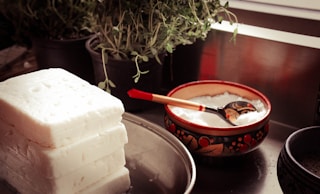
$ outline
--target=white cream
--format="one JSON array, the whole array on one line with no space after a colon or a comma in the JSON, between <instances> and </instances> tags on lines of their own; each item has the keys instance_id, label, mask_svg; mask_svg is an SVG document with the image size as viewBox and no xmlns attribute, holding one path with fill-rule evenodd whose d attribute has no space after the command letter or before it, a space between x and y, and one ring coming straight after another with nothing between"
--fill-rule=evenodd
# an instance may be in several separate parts
<instances>
[{"instance_id":1,"label":"white cream","mask_svg":"<svg viewBox=\"0 0 320 194\"><path fill-rule=\"evenodd\" d=\"M263 103L259 100L251 100L226 92L220 95L212 96L203 96L195 97L188 100L203 104L209 107L217 108L218 107L222 107L229 103L233 101L244 101L252 103L256 107L257 111L255 111L245 114L240 115L236 121L237 125L243 125L251 123L260 120L266 114L266 110ZM215 114L187 109L173 106L169 106L173 113L186 120L190 122L205 126L217 127L221 127L223 128L232 126L228 123L219 116Z\"/></svg>"}]
</instances>

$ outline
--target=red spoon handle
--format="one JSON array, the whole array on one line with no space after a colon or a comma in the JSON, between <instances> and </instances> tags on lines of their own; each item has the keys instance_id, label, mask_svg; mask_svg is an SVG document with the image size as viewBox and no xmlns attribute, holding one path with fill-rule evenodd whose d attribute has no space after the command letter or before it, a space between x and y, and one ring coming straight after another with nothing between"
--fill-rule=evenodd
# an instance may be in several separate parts
<instances>
[{"instance_id":1,"label":"red spoon handle","mask_svg":"<svg viewBox=\"0 0 320 194\"><path fill-rule=\"evenodd\" d=\"M198 103L193 102L186 100L175 98L157 94L150 93L135 89L131 89L127 92L129 96L129 97L133 98L146 100L155 102L163 104L167 104L184 108L186 108L201 111L205 111L205 106L202 105Z\"/></svg>"}]
</instances>

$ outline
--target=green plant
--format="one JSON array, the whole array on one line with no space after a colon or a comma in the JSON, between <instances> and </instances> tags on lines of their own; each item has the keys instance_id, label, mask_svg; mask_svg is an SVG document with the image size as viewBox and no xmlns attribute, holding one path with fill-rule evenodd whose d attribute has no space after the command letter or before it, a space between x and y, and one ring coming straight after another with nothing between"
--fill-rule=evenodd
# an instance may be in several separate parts
<instances>
[{"instance_id":1,"label":"green plant","mask_svg":"<svg viewBox=\"0 0 320 194\"><path fill-rule=\"evenodd\" d=\"M141 75L147 73L147 71L141 72L139 68L139 62L148 62L150 58L154 58L160 63L159 55L167 52L172 53L177 45L193 44L198 38L205 39L212 23L219 22L225 17L232 23L237 20L236 16L226 8L229 4L221 5L219 0L123 0L100 0L97 5L95 18L96 20L95 28L98 33L99 44L94 48L101 51L103 64L108 63L109 57L119 60L127 59L135 61L137 70L137 74L133 76L135 82L138 82ZM109 79L104 65L103 66L106 79L98 85L108 91L115 85Z\"/></svg>"},{"instance_id":2,"label":"green plant","mask_svg":"<svg viewBox=\"0 0 320 194\"><path fill-rule=\"evenodd\" d=\"M91 29L92 13L96 4L96 0L15 0L11 1L7 0L0 0L0 12L10 20L14 27L16 32L15 38L18 41L26 37L28 38L33 37L41 37L53 39L71 39L86 36L92 33Z\"/></svg>"}]
</instances>

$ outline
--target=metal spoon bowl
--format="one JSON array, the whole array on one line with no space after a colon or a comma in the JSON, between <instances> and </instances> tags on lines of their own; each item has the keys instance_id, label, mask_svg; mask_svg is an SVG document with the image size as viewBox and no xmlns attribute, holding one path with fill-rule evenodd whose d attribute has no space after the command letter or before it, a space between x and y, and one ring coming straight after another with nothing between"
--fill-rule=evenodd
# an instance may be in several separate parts
<instances>
[{"instance_id":1,"label":"metal spoon bowl","mask_svg":"<svg viewBox=\"0 0 320 194\"><path fill-rule=\"evenodd\" d=\"M221 108L216 108L206 107L205 112L217 113L220 117L228 122L232 125L237 125L236 122L238 118L241 114L245 114L249 112L257 111L255 107L251 103L244 101L235 101L229 103L223 107Z\"/></svg>"}]
</instances>

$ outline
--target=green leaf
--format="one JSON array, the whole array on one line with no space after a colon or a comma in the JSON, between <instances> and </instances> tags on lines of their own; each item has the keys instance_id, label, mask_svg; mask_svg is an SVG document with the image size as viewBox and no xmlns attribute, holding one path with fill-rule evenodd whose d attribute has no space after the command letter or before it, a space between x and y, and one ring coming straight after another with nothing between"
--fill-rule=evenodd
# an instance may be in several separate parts
<instances>
[{"instance_id":1,"label":"green leaf","mask_svg":"<svg viewBox=\"0 0 320 194\"><path fill-rule=\"evenodd\" d=\"M152 54L155 56L159 55L158 54L158 53L157 49L156 49L152 47L150 49Z\"/></svg>"},{"instance_id":2,"label":"green leaf","mask_svg":"<svg viewBox=\"0 0 320 194\"><path fill-rule=\"evenodd\" d=\"M155 55L155 57L156 61L160 64L162 64L162 63L158 55Z\"/></svg>"},{"instance_id":3,"label":"green leaf","mask_svg":"<svg viewBox=\"0 0 320 194\"><path fill-rule=\"evenodd\" d=\"M172 53L173 53L173 48L172 44L168 43L166 46L166 48L167 52Z\"/></svg>"},{"instance_id":4,"label":"green leaf","mask_svg":"<svg viewBox=\"0 0 320 194\"><path fill-rule=\"evenodd\" d=\"M106 88L105 91L111 94L111 89L110 88Z\"/></svg>"},{"instance_id":5,"label":"green leaf","mask_svg":"<svg viewBox=\"0 0 320 194\"><path fill-rule=\"evenodd\" d=\"M224 18L222 16L218 16L217 18L217 22L220 23L222 22Z\"/></svg>"},{"instance_id":6,"label":"green leaf","mask_svg":"<svg viewBox=\"0 0 320 194\"><path fill-rule=\"evenodd\" d=\"M106 87L106 85L104 81L103 82L99 82L98 85L99 88L104 90Z\"/></svg>"},{"instance_id":7,"label":"green leaf","mask_svg":"<svg viewBox=\"0 0 320 194\"><path fill-rule=\"evenodd\" d=\"M110 79L108 82L110 86L110 87L115 88L116 88L116 85L114 83L114 81L113 83Z\"/></svg>"},{"instance_id":8,"label":"green leaf","mask_svg":"<svg viewBox=\"0 0 320 194\"><path fill-rule=\"evenodd\" d=\"M136 56L138 55L138 52L136 51L131 51L131 55Z\"/></svg>"},{"instance_id":9,"label":"green leaf","mask_svg":"<svg viewBox=\"0 0 320 194\"><path fill-rule=\"evenodd\" d=\"M119 26L113 26L113 31L118 32L120 31L118 27Z\"/></svg>"},{"instance_id":10,"label":"green leaf","mask_svg":"<svg viewBox=\"0 0 320 194\"><path fill-rule=\"evenodd\" d=\"M134 83L138 83L140 76L136 76L134 80Z\"/></svg>"},{"instance_id":11,"label":"green leaf","mask_svg":"<svg viewBox=\"0 0 320 194\"><path fill-rule=\"evenodd\" d=\"M149 60L148 56L142 56L142 60L145 62L148 62Z\"/></svg>"}]
</instances>

